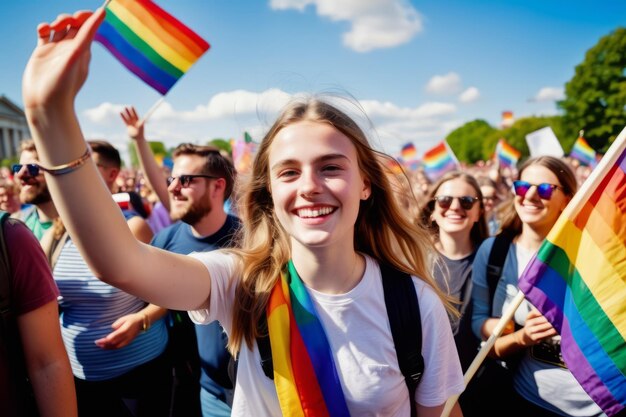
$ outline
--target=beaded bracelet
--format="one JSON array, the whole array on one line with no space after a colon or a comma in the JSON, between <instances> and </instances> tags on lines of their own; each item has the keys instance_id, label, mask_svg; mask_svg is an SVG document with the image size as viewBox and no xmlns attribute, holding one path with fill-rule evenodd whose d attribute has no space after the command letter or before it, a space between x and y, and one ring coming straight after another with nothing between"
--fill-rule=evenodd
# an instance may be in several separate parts
<instances>
[{"instance_id":1,"label":"beaded bracelet","mask_svg":"<svg viewBox=\"0 0 626 417\"><path fill-rule=\"evenodd\" d=\"M79 167L83 165L90 156L92 152L88 146L86 150L82 156L77 159L66 164L56 166L48 168L44 167L39 164L38 165L41 170L55 176L63 175L71 172L75 170Z\"/></svg>"}]
</instances>

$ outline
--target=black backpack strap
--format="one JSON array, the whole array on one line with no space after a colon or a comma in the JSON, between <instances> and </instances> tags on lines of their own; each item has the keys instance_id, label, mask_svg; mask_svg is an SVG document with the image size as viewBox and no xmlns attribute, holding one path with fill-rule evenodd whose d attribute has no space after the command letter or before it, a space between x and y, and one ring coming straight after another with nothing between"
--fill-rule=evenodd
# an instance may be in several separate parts
<instances>
[{"instance_id":1,"label":"black backpack strap","mask_svg":"<svg viewBox=\"0 0 626 417\"><path fill-rule=\"evenodd\" d=\"M422 376L424 369L424 361L422 355L422 334L421 319L417 295L411 276L388 265L380 264L386 309L389 320L399 366L409 390L409 398L411 410L411 416L416 416L415 392Z\"/></svg>"},{"instance_id":2,"label":"black backpack strap","mask_svg":"<svg viewBox=\"0 0 626 417\"><path fill-rule=\"evenodd\" d=\"M265 314L263 314L258 325L259 333L261 336L257 337L257 343L260 355L260 363L266 377L273 380L274 379L273 368L272 354L270 341L267 323L267 318Z\"/></svg>"},{"instance_id":3,"label":"black backpack strap","mask_svg":"<svg viewBox=\"0 0 626 417\"><path fill-rule=\"evenodd\" d=\"M488 262L486 269L487 277L487 282L489 293L490 315L493 305L493 301L498 283L502 275L504 265L512 240L510 236L501 233L495 237L493 245L489 255Z\"/></svg>"}]
</instances>

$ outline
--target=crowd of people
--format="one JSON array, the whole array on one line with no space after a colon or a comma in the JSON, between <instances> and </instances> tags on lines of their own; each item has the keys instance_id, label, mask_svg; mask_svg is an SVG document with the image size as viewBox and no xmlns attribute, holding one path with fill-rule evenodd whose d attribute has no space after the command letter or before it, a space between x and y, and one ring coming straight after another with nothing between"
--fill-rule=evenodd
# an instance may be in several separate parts
<instances>
[{"instance_id":1,"label":"crowd of people","mask_svg":"<svg viewBox=\"0 0 626 417\"><path fill-rule=\"evenodd\" d=\"M4 221L4 241L8 248L11 295L17 299L14 315L21 344L14 350L0 350L0 403L14 405L7 415L28 415L22 406L37 404L41 416L243 416L316 415L440 416L448 398L462 394L450 415L603 416L602 412L583 390L560 357L560 337L549 322L528 302L524 302L495 344L482 372L465 388L463 374L518 291L517 280L586 175L588 170L547 155L529 159L517 169L500 169L490 161L447 173L433 182L421 171L397 175L386 169L388 156L371 149L365 132L343 110L318 97L291 102L263 137L249 174L240 179L229 156L215 147L183 143L174 148L171 173L158 165L145 137L143 121L132 106L121 112L122 122L137 148L141 168L123 171L118 151L106 141L84 141L72 104L87 76L90 44L103 12L64 15L39 27L39 43L24 74L24 105L34 140L23 141L19 160L0 180L0 208L19 220ZM416 296L416 304L388 297L387 281L404 278ZM398 329L422 335L417 355L407 355ZM395 307L418 319L408 331L390 312ZM17 378L32 387L22 400L8 389ZM4 369L17 351L24 369Z\"/></svg>"}]
</instances>

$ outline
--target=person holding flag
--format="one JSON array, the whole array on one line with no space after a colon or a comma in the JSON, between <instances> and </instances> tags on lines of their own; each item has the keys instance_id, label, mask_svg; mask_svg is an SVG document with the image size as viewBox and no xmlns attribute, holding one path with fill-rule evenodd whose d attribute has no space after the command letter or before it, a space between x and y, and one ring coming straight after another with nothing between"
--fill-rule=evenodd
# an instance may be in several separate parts
<instances>
[{"instance_id":1,"label":"person holding flag","mask_svg":"<svg viewBox=\"0 0 626 417\"><path fill-rule=\"evenodd\" d=\"M58 209L69 230L97 275L103 280L148 301L171 309L188 310L197 324L219 320L229 335L229 349L239 356L232 416L349 416L369 415L439 417L447 399L463 391L464 384L446 310L453 312L452 300L437 287L430 271L429 252L434 249L425 230L404 217L393 195L394 191L380 159L386 157L374 151L358 124L338 108L316 98L288 105L265 135L253 164L251 180L242 197L242 249L219 250L186 256L168 252L138 242L130 233L90 159L74 109L74 99L87 78L91 42L105 14L102 10L59 16L54 22L39 25L39 42L25 69L23 87L24 108ZM384 295L386 265L399 272L398 280L406 281L419 306L406 315L420 314L413 329L423 332L421 380L411 395L398 359ZM260 363L259 337L269 335L273 373L265 374L266 362ZM95 215L105 217L108 222L94 222ZM265 319L267 326L257 327Z\"/></svg>"},{"instance_id":2,"label":"person holding flag","mask_svg":"<svg viewBox=\"0 0 626 417\"><path fill-rule=\"evenodd\" d=\"M503 313L519 291L518 279L577 190L575 175L566 163L556 157L542 156L527 161L520 167L518 178L513 184L515 196L509 211L504 215L501 233L505 238L495 243L497 238L490 238L481 245L474 261L473 274L473 312L472 325L474 333L483 340L489 337ZM515 312L513 321L496 341L492 353L495 357L506 361L510 367L513 357L519 356L519 363L513 367L513 387L520 403L511 406L516 408L521 415L538 416L603 416L602 411L587 394L564 364L560 352L560 337L547 319L528 301L523 301ZM490 254L498 245L509 245L499 279L491 284L487 273L491 266ZM505 410L497 410L505 415Z\"/></svg>"}]
</instances>

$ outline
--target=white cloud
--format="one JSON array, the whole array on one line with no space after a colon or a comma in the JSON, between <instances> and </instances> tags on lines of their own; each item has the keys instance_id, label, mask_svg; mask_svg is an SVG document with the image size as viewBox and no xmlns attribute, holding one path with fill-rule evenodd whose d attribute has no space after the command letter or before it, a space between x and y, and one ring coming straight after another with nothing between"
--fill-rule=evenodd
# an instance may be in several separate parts
<instances>
[{"instance_id":1,"label":"white cloud","mask_svg":"<svg viewBox=\"0 0 626 417\"><path fill-rule=\"evenodd\" d=\"M293 95L278 89L271 89L261 92L238 90L220 93L211 97L208 102L190 109L178 109L168 102L162 103L146 123L146 135L149 140L163 141L167 147L173 147L182 142L205 143L215 138L229 139L242 136L244 131L249 132L256 141L261 139L286 103L299 94ZM374 147L390 153L396 153L405 142L413 140L421 153L442 138L461 123L456 119L457 108L455 104L442 102L428 102L412 107L403 107L394 103L369 99L358 101L322 96L327 100L349 113L372 138ZM86 137L108 139L125 155L129 140L126 135L125 127L119 115L124 105L111 103L103 103L95 108L81 112L80 118Z\"/></svg>"},{"instance_id":2,"label":"white cloud","mask_svg":"<svg viewBox=\"0 0 626 417\"><path fill-rule=\"evenodd\" d=\"M368 52L375 49L394 47L406 43L423 30L422 18L418 11L406 0L270 0L270 7L275 10L294 9L303 12L308 5L315 6L318 15L328 18L332 21L348 21L351 25L349 31L342 35L344 45L358 52Z\"/></svg>"},{"instance_id":3,"label":"white cloud","mask_svg":"<svg viewBox=\"0 0 626 417\"><path fill-rule=\"evenodd\" d=\"M470 103L474 102L480 98L480 93L477 87L470 87L465 90L465 91L461 93L458 99L460 103Z\"/></svg>"},{"instance_id":4,"label":"white cloud","mask_svg":"<svg viewBox=\"0 0 626 417\"><path fill-rule=\"evenodd\" d=\"M462 88L462 84L460 76L454 72L449 72L448 74L442 75L436 75L431 78L428 82L426 86L426 90L428 93L442 95L450 95L455 94L460 92Z\"/></svg>"},{"instance_id":5,"label":"white cloud","mask_svg":"<svg viewBox=\"0 0 626 417\"><path fill-rule=\"evenodd\" d=\"M536 102L546 102L562 100L564 97L564 89L561 87L544 87L539 90L539 92L530 100Z\"/></svg>"}]
</instances>

